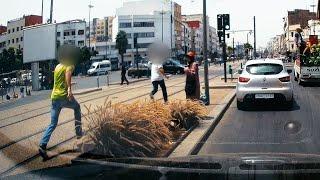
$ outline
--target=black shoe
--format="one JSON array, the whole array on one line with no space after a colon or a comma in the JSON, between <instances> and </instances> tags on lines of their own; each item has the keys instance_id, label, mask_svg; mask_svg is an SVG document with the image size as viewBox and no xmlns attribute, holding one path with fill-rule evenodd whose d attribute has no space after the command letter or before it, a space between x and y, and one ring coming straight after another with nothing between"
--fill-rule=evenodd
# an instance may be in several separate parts
<instances>
[{"instance_id":1,"label":"black shoe","mask_svg":"<svg viewBox=\"0 0 320 180\"><path fill-rule=\"evenodd\" d=\"M46 148L44 148L40 146L38 151L39 151L40 156L42 157L44 161L48 160L49 158L49 156L47 154Z\"/></svg>"}]
</instances>

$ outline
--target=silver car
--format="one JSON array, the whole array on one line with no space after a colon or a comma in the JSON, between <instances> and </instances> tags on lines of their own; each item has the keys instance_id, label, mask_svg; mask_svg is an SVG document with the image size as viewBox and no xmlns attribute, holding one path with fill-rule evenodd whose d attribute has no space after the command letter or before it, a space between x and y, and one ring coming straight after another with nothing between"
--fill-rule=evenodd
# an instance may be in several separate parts
<instances>
[{"instance_id":1,"label":"silver car","mask_svg":"<svg viewBox=\"0 0 320 180\"><path fill-rule=\"evenodd\" d=\"M293 87L289 73L293 70L286 70L285 66L281 60L269 59L260 59L258 60L254 60L248 61L245 65L243 70L238 79L237 87L236 91L237 105L238 109L242 110L246 108L247 103L261 101L271 101L276 102L283 101L288 108L291 108L293 104Z\"/></svg>"}]
</instances>

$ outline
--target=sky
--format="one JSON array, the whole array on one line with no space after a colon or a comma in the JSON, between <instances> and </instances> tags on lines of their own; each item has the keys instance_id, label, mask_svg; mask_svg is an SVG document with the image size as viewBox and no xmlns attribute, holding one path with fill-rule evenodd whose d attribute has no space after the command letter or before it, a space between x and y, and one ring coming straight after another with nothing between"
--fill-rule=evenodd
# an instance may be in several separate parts
<instances>
[{"instance_id":1,"label":"sky","mask_svg":"<svg viewBox=\"0 0 320 180\"><path fill-rule=\"evenodd\" d=\"M316 4L316 0L207 0L207 13L210 18L210 25L216 27L216 18L217 14L230 14L231 30L235 31L240 30L253 30L253 16L256 16L257 36L257 47L265 47L270 39L274 36L283 32L283 18L288 10L301 9L313 9L309 6L312 4ZM60 22L73 19L88 19L89 10L88 9L88 3L94 5L90 16L100 18L107 16L114 16L117 8L122 6L123 2L133 0L54 0L54 10L53 17L56 22ZM0 8L0 24L5 25L8 20L14 19L24 15L37 14L41 14L41 0L0 0L2 1ZM182 13L187 14L202 13L202 0L173 0L182 6ZM232 34L230 35L229 44L233 36L235 40L235 44L246 42L247 33L245 32ZM50 0L44 0L44 18L45 20L49 18L50 5ZM249 36L251 44L253 40L253 36Z\"/></svg>"}]
</instances>

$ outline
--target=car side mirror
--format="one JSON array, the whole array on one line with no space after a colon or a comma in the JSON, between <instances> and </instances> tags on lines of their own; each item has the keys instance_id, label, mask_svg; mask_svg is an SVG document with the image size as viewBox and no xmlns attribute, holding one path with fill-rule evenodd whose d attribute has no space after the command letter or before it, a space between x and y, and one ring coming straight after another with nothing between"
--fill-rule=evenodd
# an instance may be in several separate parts
<instances>
[{"instance_id":1,"label":"car side mirror","mask_svg":"<svg viewBox=\"0 0 320 180\"><path fill-rule=\"evenodd\" d=\"M292 73L292 69L288 69L287 71L289 74Z\"/></svg>"},{"instance_id":2,"label":"car side mirror","mask_svg":"<svg viewBox=\"0 0 320 180\"><path fill-rule=\"evenodd\" d=\"M244 69L238 69L238 74L242 74L243 70Z\"/></svg>"}]
</instances>

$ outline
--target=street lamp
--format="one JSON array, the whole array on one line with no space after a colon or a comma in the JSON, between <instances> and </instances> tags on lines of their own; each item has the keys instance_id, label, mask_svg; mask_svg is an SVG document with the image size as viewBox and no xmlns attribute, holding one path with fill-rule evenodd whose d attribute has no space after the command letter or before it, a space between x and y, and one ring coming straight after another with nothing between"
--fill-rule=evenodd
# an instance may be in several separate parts
<instances>
[{"instance_id":1,"label":"street lamp","mask_svg":"<svg viewBox=\"0 0 320 180\"><path fill-rule=\"evenodd\" d=\"M249 34L251 35L252 34L252 30L250 30L247 34L247 44L249 44L249 36L248 38Z\"/></svg>"},{"instance_id":2,"label":"street lamp","mask_svg":"<svg viewBox=\"0 0 320 180\"><path fill-rule=\"evenodd\" d=\"M88 4L89 10L89 43L88 41L89 45L89 49L91 52L91 43L90 45L91 37L91 22L90 24L91 18L91 9L95 6L91 5L91 1L89 5Z\"/></svg>"}]
</instances>

